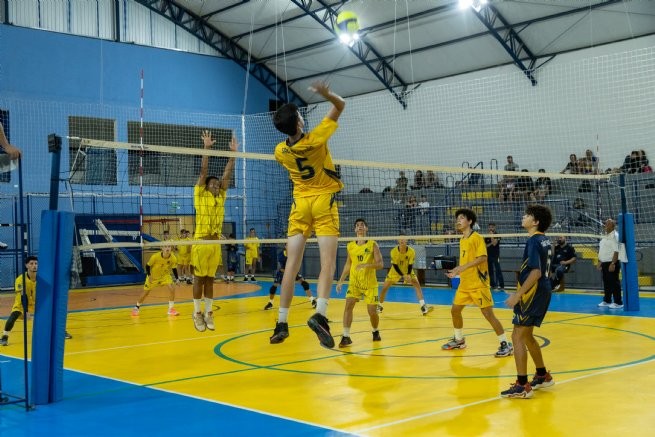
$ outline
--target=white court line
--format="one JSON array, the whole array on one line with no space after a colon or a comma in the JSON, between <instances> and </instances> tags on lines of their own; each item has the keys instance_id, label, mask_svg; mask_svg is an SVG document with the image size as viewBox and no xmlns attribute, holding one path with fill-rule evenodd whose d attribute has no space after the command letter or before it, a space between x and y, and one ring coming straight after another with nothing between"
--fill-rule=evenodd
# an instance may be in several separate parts
<instances>
[{"instance_id":1,"label":"white court line","mask_svg":"<svg viewBox=\"0 0 655 437\"><path fill-rule=\"evenodd\" d=\"M444 409L407 418L359 430L353 432L360 434L409 422L450 412L455 411L474 406L499 400L504 399L499 396L466 404ZM557 382L556 385L560 385L588 378L605 374L612 372L653 362L655 358L647 361L612 368L586 375L575 377L561 382ZM511 402L514 401L510 399L505 402ZM523 400L527 402L531 400Z\"/></svg>"}]
</instances>

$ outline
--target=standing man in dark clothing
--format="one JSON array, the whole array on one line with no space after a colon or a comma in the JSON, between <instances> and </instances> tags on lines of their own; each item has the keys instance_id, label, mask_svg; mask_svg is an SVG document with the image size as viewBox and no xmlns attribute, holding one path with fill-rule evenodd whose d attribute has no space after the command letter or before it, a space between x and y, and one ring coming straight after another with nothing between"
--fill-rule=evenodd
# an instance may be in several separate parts
<instances>
[{"instance_id":1,"label":"standing man in dark clothing","mask_svg":"<svg viewBox=\"0 0 655 437\"><path fill-rule=\"evenodd\" d=\"M576 262L576 253L574 247L566 241L566 237L562 236L559 236L554 247L554 252L550 268L551 272L551 282L553 291L561 291L561 284L564 274L568 272L572 264Z\"/></svg>"},{"instance_id":2,"label":"standing man in dark clothing","mask_svg":"<svg viewBox=\"0 0 655 437\"><path fill-rule=\"evenodd\" d=\"M492 289L504 290L504 280L499 261L500 246L499 248L500 238L491 237L484 238L487 249L487 254L488 268L490 279L490 285ZM489 223L488 228L488 234L496 234L496 223Z\"/></svg>"}]
</instances>

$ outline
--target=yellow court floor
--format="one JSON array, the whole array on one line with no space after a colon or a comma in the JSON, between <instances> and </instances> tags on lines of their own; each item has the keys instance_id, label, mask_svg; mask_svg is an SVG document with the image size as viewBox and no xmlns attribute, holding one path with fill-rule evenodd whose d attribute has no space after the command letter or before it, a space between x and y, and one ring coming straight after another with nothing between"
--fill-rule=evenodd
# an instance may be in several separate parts
<instances>
[{"instance_id":1,"label":"yellow court floor","mask_svg":"<svg viewBox=\"0 0 655 437\"><path fill-rule=\"evenodd\" d=\"M295 297L290 314L290 337L282 344L269 344L278 309L263 311L267 297L247 296L217 300L216 331L196 332L191 319L192 304L188 301L176 306L181 316L167 317L165 304L143 306L139 317L131 317L129 307L69 312L68 329L75 337L66 343L65 368L240 407L358 435L376 436L495 435L514 436L537 435L552 436L651 435L655 389L655 320L651 318L549 311L544 325L535 330L541 342L545 361L557 384L538 391L530 401L501 399L498 393L515 380L514 357L496 358L497 338L477 308L464 309L467 350L442 351L440 345L453 335L449 306L438 304L430 315L421 316L416 303L387 303L380 317L381 342L373 342L364 304L356 305L351 348L321 349L314 334L304 324L313 311L306 298ZM344 300L331 299L328 314L338 344ZM507 330L511 330L511 310L498 307L495 312ZM22 349L17 340L1 352L18 357ZM13 337L20 338L18 324ZM535 371L531 360L528 371Z\"/></svg>"}]
</instances>

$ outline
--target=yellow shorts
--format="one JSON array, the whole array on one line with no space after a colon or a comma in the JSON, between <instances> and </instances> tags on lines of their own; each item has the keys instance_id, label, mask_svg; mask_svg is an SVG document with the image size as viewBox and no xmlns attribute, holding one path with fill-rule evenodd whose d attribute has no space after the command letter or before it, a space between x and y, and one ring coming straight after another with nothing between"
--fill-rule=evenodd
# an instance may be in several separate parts
<instances>
[{"instance_id":1,"label":"yellow shorts","mask_svg":"<svg viewBox=\"0 0 655 437\"><path fill-rule=\"evenodd\" d=\"M310 237L313 229L316 236L339 236L339 217L338 210L335 199L336 193L331 193L305 197L301 197L295 198L290 211L287 236L291 236L302 234L306 237Z\"/></svg>"},{"instance_id":2,"label":"yellow shorts","mask_svg":"<svg viewBox=\"0 0 655 437\"><path fill-rule=\"evenodd\" d=\"M188 265L190 264L191 258L191 253L183 255L178 254L177 258L178 262L178 265L184 265L182 266Z\"/></svg>"},{"instance_id":3,"label":"yellow shorts","mask_svg":"<svg viewBox=\"0 0 655 437\"><path fill-rule=\"evenodd\" d=\"M349 285L346 294L346 298L353 298L359 301L363 301L367 304L371 305L379 303L378 291L378 287L371 288L367 289L362 289Z\"/></svg>"},{"instance_id":4,"label":"yellow shorts","mask_svg":"<svg viewBox=\"0 0 655 437\"><path fill-rule=\"evenodd\" d=\"M400 281L403 277L397 273L393 267L389 270L389 271L385 279L385 282L389 282L396 283ZM410 276L412 280L417 279L417 277L414 271L410 272Z\"/></svg>"},{"instance_id":5,"label":"yellow shorts","mask_svg":"<svg viewBox=\"0 0 655 437\"><path fill-rule=\"evenodd\" d=\"M201 245L194 245L192 249L191 263L194 269L194 275L200 277L214 277L218 268L218 266L222 264L222 254L221 245L215 244L205 244Z\"/></svg>"},{"instance_id":6,"label":"yellow shorts","mask_svg":"<svg viewBox=\"0 0 655 437\"><path fill-rule=\"evenodd\" d=\"M151 276L147 276L144 285L144 290L149 291L155 288L160 287L167 286L173 284L173 281L170 275L166 275L165 277L159 278L155 280L151 280Z\"/></svg>"},{"instance_id":7,"label":"yellow shorts","mask_svg":"<svg viewBox=\"0 0 655 437\"><path fill-rule=\"evenodd\" d=\"M481 308L489 307L494 305L493 299L491 293L490 288L487 287L469 290L463 290L460 286L457 290L453 302L454 305L475 305Z\"/></svg>"},{"instance_id":8,"label":"yellow shorts","mask_svg":"<svg viewBox=\"0 0 655 437\"><path fill-rule=\"evenodd\" d=\"M254 261L258 260L258 258L257 253L250 253L246 251L245 258L245 262L246 266L251 266Z\"/></svg>"}]
</instances>

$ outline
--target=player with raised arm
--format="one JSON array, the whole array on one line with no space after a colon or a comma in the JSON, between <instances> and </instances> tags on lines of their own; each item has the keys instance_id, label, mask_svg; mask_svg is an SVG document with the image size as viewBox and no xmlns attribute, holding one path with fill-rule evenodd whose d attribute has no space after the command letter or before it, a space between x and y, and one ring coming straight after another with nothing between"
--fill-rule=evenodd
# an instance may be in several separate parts
<instances>
[{"instance_id":1,"label":"player with raised arm","mask_svg":"<svg viewBox=\"0 0 655 437\"><path fill-rule=\"evenodd\" d=\"M525 246L520 268L517 292L511 295L505 302L508 307L514 309L512 340L515 348L514 356L517 372L517 380L509 389L501 392L501 397L526 399L534 396L533 390L551 386L555 383L550 373L546 370L540 346L533 334L534 327L540 326L547 312L552 293L549 277L549 270L552 257L552 248L550 240L544 235L552 221L552 214L549 208L543 205L530 205L526 209L522 219L522 227L530 234ZM527 366L527 359L528 351L536 367L536 373L530 383L528 383Z\"/></svg>"},{"instance_id":2,"label":"player with raised arm","mask_svg":"<svg viewBox=\"0 0 655 437\"><path fill-rule=\"evenodd\" d=\"M215 176L207 176L209 156L202 156L199 178L194 189L194 206L196 214L194 239L211 241L221 239L227 193L235 164L235 157L230 157L226 165L221 180ZM191 256L191 262L194 275L193 292L194 313L193 318L195 328L200 332L215 329L213 314L213 287L215 275L218 268L222 263L221 246L217 244L193 244ZM202 134L203 145L206 150L211 149L215 143L210 132L206 129ZM236 152L239 144L233 135L230 142L230 150ZM204 296L204 313L200 307Z\"/></svg>"},{"instance_id":3,"label":"player with raised arm","mask_svg":"<svg viewBox=\"0 0 655 437\"><path fill-rule=\"evenodd\" d=\"M289 216L287 235L287 264L282 281L278 319L274 332L270 339L270 343L275 344L283 342L289 335L288 326L288 312L292 300L295 280L300 268L307 239L314 232L318 240L321 267L317 287L317 312L308 319L308 325L317 335L321 345L330 348L335 346L334 340L330 333L327 316L327 307L336 268L336 258L339 230L339 216L335 196L343 187L333 163L327 142L338 127L337 121L345 106L343 98L330 91L328 84L324 82L316 82L310 89L319 94L332 104L327 114L319 124L308 133L304 133L305 123L295 104L285 104L277 110L274 116L275 128L289 137L275 147L275 158L288 172L293 185L293 202Z\"/></svg>"},{"instance_id":4,"label":"player with raised arm","mask_svg":"<svg viewBox=\"0 0 655 437\"><path fill-rule=\"evenodd\" d=\"M337 293L341 292L343 281L349 275L349 284L347 292L343 318L343 334L338 347L342 348L351 345L350 331L353 319L353 311L356 303L362 300L367 304L367 308L372 328L372 341L382 341L378 330L379 316L377 312L378 292L378 283L375 271L384 268L383 259L379 247L375 241L367 239L368 225L362 217L355 220L355 232L358 239L347 244L347 258L336 288Z\"/></svg>"}]
</instances>

